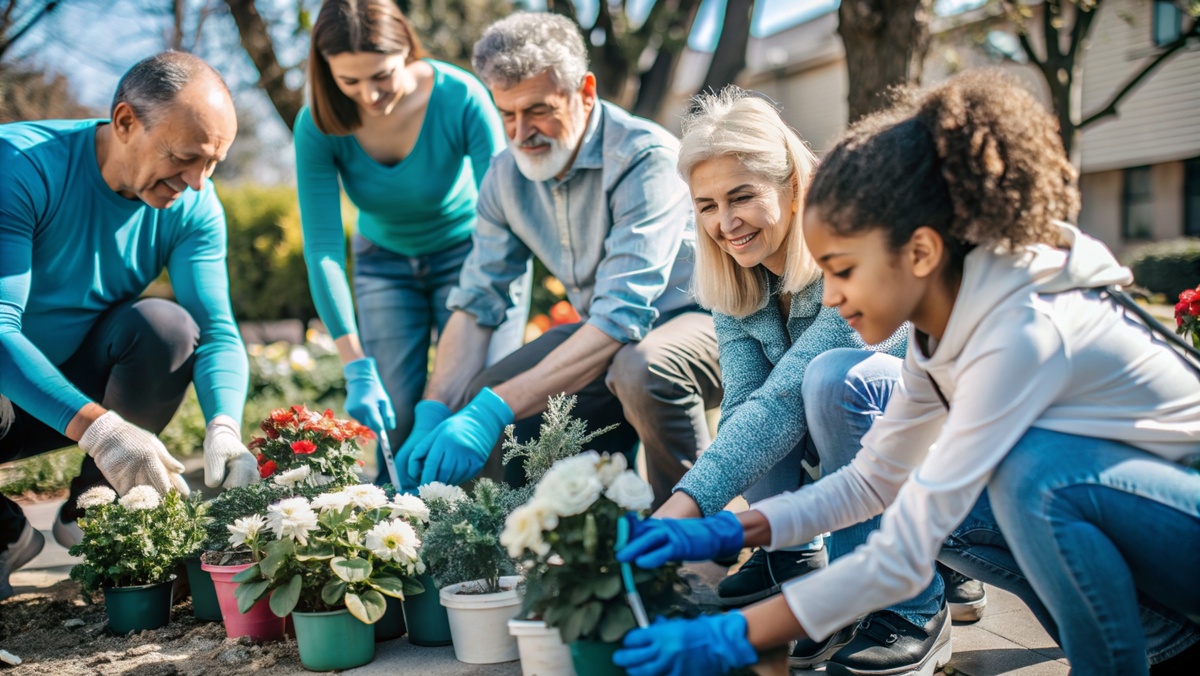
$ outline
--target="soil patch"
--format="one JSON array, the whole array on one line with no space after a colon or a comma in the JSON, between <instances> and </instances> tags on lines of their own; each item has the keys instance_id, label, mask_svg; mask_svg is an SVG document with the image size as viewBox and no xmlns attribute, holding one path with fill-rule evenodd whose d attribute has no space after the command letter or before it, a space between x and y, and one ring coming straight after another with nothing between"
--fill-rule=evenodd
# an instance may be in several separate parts
<instances>
[{"instance_id":1,"label":"soil patch","mask_svg":"<svg viewBox=\"0 0 1200 676\"><path fill-rule=\"evenodd\" d=\"M88 600L76 581L65 580L47 588L15 596L0 603L0 648L23 659L22 665L6 668L0 663L0 673L6 676L84 674L154 676L220 676L253 672L267 674L293 674L303 671L294 639L257 645L243 639L227 639L223 623L198 621L193 617L190 597L173 606L171 623L162 629L137 633L129 636L115 636L109 632L102 594Z\"/></svg>"}]
</instances>

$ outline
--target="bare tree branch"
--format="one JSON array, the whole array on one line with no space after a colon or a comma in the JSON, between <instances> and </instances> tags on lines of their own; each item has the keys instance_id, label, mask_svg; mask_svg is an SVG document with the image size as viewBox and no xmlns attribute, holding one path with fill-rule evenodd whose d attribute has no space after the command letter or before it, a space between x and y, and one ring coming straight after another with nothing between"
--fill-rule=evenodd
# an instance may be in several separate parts
<instances>
[{"instance_id":1,"label":"bare tree branch","mask_svg":"<svg viewBox=\"0 0 1200 676\"><path fill-rule=\"evenodd\" d=\"M266 22L259 13L253 0L225 0L238 27L240 43L250 57L259 73L259 85L266 93L288 128L292 129L294 121L303 103L302 90L290 88L285 81L286 69L280 65Z\"/></svg>"}]
</instances>

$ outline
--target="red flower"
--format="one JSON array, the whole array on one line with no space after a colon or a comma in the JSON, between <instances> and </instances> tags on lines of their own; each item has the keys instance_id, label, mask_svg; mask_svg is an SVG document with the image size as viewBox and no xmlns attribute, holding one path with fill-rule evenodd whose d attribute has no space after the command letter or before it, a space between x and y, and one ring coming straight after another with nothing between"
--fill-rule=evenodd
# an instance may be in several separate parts
<instances>
[{"instance_id":1,"label":"red flower","mask_svg":"<svg viewBox=\"0 0 1200 676\"><path fill-rule=\"evenodd\" d=\"M290 447L295 454L311 454L317 450L317 446L313 442L306 440L299 440L291 444Z\"/></svg>"},{"instance_id":2,"label":"red flower","mask_svg":"<svg viewBox=\"0 0 1200 676\"><path fill-rule=\"evenodd\" d=\"M1175 305L1174 310L1175 318L1178 326L1182 326L1184 321L1184 317L1188 315L1190 311L1190 305L1188 301L1182 300L1182 293L1180 302Z\"/></svg>"},{"instance_id":3,"label":"red flower","mask_svg":"<svg viewBox=\"0 0 1200 676\"><path fill-rule=\"evenodd\" d=\"M277 465L274 460L269 460L259 468L260 476L261 478L265 479L271 476L277 470Z\"/></svg>"},{"instance_id":4,"label":"red flower","mask_svg":"<svg viewBox=\"0 0 1200 676\"><path fill-rule=\"evenodd\" d=\"M331 408L327 408L323 413L323 417L327 419L334 419L335 417L334 413Z\"/></svg>"},{"instance_id":5,"label":"red flower","mask_svg":"<svg viewBox=\"0 0 1200 676\"><path fill-rule=\"evenodd\" d=\"M253 437L247 446L249 450L254 450L262 447L266 443L266 439L261 437Z\"/></svg>"},{"instance_id":6,"label":"red flower","mask_svg":"<svg viewBox=\"0 0 1200 676\"><path fill-rule=\"evenodd\" d=\"M267 426L264 424L263 428L269 438L273 440L279 438L280 436L279 432L275 428Z\"/></svg>"},{"instance_id":7,"label":"red flower","mask_svg":"<svg viewBox=\"0 0 1200 676\"><path fill-rule=\"evenodd\" d=\"M276 423L285 424L291 422L293 418L293 413L289 409L274 409L270 415L270 419Z\"/></svg>"},{"instance_id":8,"label":"red flower","mask_svg":"<svg viewBox=\"0 0 1200 676\"><path fill-rule=\"evenodd\" d=\"M263 465L268 461L267 457L264 454L260 453L256 457L257 463L260 468Z\"/></svg>"}]
</instances>

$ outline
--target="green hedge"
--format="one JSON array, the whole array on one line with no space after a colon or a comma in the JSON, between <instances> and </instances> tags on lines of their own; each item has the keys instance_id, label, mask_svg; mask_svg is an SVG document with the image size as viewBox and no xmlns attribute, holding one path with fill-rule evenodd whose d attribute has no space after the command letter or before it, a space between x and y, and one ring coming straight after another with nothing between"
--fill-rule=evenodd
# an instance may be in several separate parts
<instances>
[{"instance_id":1,"label":"green hedge","mask_svg":"<svg viewBox=\"0 0 1200 676\"><path fill-rule=\"evenodd\" d=\"M1122 262L1131 268L1136 284L1154 293L1164 294L1172 304L1182 290L1194 288L1200 283L1200 238L1186 238L1155 242L1130 249L1121 256Z\"/></svg>"}]
</instances>

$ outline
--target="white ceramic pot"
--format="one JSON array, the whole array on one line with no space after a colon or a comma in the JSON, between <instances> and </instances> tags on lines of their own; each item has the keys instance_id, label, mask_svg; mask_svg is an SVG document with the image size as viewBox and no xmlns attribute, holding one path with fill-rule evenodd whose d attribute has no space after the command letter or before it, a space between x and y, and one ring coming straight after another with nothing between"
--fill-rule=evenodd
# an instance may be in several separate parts
<instances>
[{"instance_id":1,"label":"white ceramic pot","mask_svg":"<svg viewBox=\"0 0 1200 676\"><path fill-rule=\"evenodd\" d=\"M521 600L516 590L520 576L507 576L500 578L500 585L505 591L489 594L459 594L460 589L481 585L481 582L469 582L450 585L441 589L439 596L441 604L446 608L456 658L462 662L476 664L488 664L517 660L519 656L516 639L508 631L506 623L519 612Z\"/></svg>"},{"instance_id":2,"label":"white ceramic pot","mask_svg":"<svg viewBox=\"0 0 1200 676\"><path fill-rule=\"evenodd\" d=\"M508 621L509 632L517 639L523 676L576 676L572 658L569 647L563 643L558 629L548 627L542 620L522 620L514 618Z\"/></svg>"}]
</instances>

